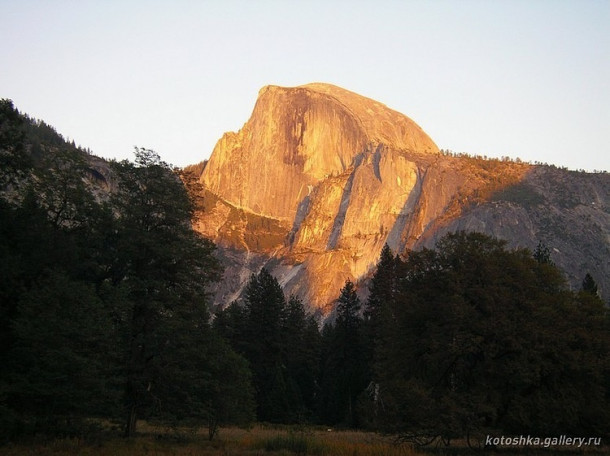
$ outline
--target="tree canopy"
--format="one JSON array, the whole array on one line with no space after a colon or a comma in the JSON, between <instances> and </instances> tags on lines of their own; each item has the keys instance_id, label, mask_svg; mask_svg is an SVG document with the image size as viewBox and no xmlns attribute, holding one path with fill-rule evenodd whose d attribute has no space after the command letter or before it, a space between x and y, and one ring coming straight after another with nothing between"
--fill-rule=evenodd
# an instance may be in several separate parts
<instances>
[{"instance_id":1,"label":"tree canopy","mask_svg":"<svg viewBox=\"0 0 610 456\"><path fill-rule=\"evenodd\" d=\"M315 320L306 314L301 301L291 296L287 302L278 282L264 267L258 274L253 274L246 286L244 304L234 303L216 315L214 325L232 346L248 360L252 372L257 404L257 417L259 421L291 423L310 421L313 415L315 402L319 343L319 335Z\"/></svg>"},{"instance_id":2,"label":"tree canopy","mask_svg":"<svg viewBox=\"0 0 610 456\"><path fill-rule=\"evenodd\" d=\"M472 438L495 432L547 435L572 434L604 434L610 426L608 379L610 351L608 310L599 299L589 294L585 297L568 289L561 273L550 261L547 255L534 254L524 249L508 250L505 242L479 233L460 232L444 236L433 250L412 251L398 266L398 289L396 295L383 303L392 318L385 321L381 329L381 343L376 352L374 380L379 384L379 427L420 443L435 439ZM379 268L378 275L387 273Z\"/></svg>"},{"instance_id":3,"label":"tree canopy","mask_svg":"<svg viewBox=\"0 0 610 456\"><path fill-rule=\"evenodd\" d=\"M208 425L211 438L220 423L250 421L253 417L253 397L250 373L244 359L234 351L211 329L207 286L220 277L220 265L213 255L214 245L191 230L192 203L176 172L153 151L136 148L136 161L115 163L111 167L118 185L112 194L96 192L87 177L88 155L50 134L52 141L31 134L38 127L3 100L0 112L0 158L11 166L4 167L0 187L0 308L2 320L0 359L3 367L0 379L0 437L4 439L40 433L74 434L89 418L104 418L123 423L126 435L134 434L138 418L156 419L168 424Z\"/></svg>"},{"instance_id":4,"label":"tree canopy","mask_svg":"<svg viewBox=\"0 0 610 456\"><path fill-rule=\"evenodd\" d=\"M325 424L340 425L353 428L361 425L357 408L358 398L368 384L369 378L367 352L368 344L363 325L361 302L353 282L347 280L337 301L336 316L334 323L327 323L322 333L324 348L323 356L321 360L321 391L318 401L320 418Z\"/></svg>"}]
</instances>

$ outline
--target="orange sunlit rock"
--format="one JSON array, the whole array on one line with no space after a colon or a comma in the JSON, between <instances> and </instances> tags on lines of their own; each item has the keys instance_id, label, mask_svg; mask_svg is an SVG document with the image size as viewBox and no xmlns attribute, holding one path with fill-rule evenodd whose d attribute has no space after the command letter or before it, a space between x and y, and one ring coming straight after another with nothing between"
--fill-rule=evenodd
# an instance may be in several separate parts
<instances>
[{"instance_id":1,"label":"orange sunlit rock","mask_svg":"<svg viewBox=\"0 0 610 456\"><path fill-rule=\"evenodd\" d=\"M216 291L216 302L226 305L238 297L250 275L265 265L280 282L286 293L299 295L312 309L327 313L347 278L357 282L369 278L385 243L398 254L420 246L432 246L441 234L457 229L476 230L507 239L514 245L532 247L545 233L545 208L541 205L555 200L554 190L546 188L552 170L518 162L442 154L425 132L409 118L375 101L332 85L316 83L293 88L269 86L262 88L251 117L239 132L227 132L218 142L200 177L202 202L194 218L195 229L219 244L226 269L225 278ZM599 204L589 208L600 221L602 234L610 228L610 217ZM560 213L567 223L578 226L582 217L569 211ZM559 260L567 265L577 262L569 255ZM584 247L571 247L575 254Z\"/></svg>"}]
</instances>

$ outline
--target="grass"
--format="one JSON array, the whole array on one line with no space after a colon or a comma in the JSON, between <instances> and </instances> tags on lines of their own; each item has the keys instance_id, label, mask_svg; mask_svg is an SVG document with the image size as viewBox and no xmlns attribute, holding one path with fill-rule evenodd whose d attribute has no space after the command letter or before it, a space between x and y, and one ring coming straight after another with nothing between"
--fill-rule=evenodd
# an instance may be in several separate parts
<instances>
[{"instance_id":1,"label":"grass","mask_svg":"<svg viewBox=\"0 0 610 456\"><path fill-rule=\"evenodd\" d=\"M355 431L302 430L298 431L289 430L280 432L276 431L273 435L259 438L253 447L257 449L264 449L267 454L291 455L352 456L404 456L417 455L410 446L396 445L386 438L371 433Z\"/></svg>"},{"instance_id":2,"label":"grass","mask_svg":"<svg viewBox=\"0 0 610 456\"><path fill-rule=\"evenodd\" d=\"M560 454L565 456L583 454L594 456L608 454L608 447L598 448L590 448L586 451L523 448L511 450L506 448L490 452L473 452L464 445L457 445L450 448L438 448L415 449L409 445L397 445L389 438L372 433L359 431L333 431L317 428L272 427L259 425L251 429L229 428L220 429L218 437L211 442L207 440L207 432L194 433L172 431L143 424L139 436L130 440L122 439L115 434L94 441L75 438L57 439L47 442L7 445L0 448L0 456L167 456L288 456L301 455L324 456L387 456L468 455L474 454L508 456L522 455L541 456Z\"/></svg>"},{"instance_id":3,"label":"grass","mask_svg":"<svg viewBox=\"0 0 610 456\"><path fill-rule=\"evenodd\" d=\"M258 426L251 429L227 428L220 429L218 437L211 442L207 440L205 431L197 434L177 433L142 425L140 435L134 439L128 440L115 436L93 442L75 438L57 439L49 442L8 445L0 448L0 456L116 456L270 456L312 455L317 456L413 456L418 455L410 447L394 445L390 440L371 433L352 431L330 431L319 429L274 427Z\"/></svg>"}]
</instances>

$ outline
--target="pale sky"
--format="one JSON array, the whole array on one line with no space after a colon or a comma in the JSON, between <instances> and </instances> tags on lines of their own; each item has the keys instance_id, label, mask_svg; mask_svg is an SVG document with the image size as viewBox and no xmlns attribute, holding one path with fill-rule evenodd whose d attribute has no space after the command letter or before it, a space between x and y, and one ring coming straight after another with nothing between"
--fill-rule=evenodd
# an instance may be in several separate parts
<instances>
[{"instance_id":1,"label":"pale sky","mask_svg":"<svg viewBox=\"0 0 610 456\"><path fill-rule=\"evenodd\" d=\"M179 167L206 159L223 132L239 130L251 114L259 89L266 85L295 86L311 82L328 82L377 100L415 120L441 148L473 154L546 162L575 169L610 170L610 0L421 0L225 1L0 0L0 98L12 98L17 108L54 126L60 133L104 158L133 158L134 145L156 150L165 160Z\"/></svg>"}]
</instances>

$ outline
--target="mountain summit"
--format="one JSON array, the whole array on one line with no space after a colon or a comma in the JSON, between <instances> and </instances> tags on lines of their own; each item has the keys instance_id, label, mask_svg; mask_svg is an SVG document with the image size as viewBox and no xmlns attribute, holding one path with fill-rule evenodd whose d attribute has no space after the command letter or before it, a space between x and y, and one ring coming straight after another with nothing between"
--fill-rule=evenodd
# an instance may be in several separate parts
<instances>
[{"instance_id":1,"label":"mountain summit","mask_svg":"<svg viewBox=\"0 0 610 456\"><path fill-rule=\"evenodd\" d=\"M534 248L540 239L555 250L556 262L565 269L575 285L588 271L602 279L609 276L610 238L610 180L608 175L592 175L521 163L443 154L423 130L409 118L376 101L329 84L315 83L292 88L267 86L260 90L252 115L239 132L228 132L219 140L199 179L200 206L193 225L204 235L218 242L227 270L223 284L217 291L216 301L225 304L238 297L250 274L265 266L277 277L287 293L297 294L313 308L327 313L345 280L367 280L385 243L396 253L431 245L444 233L458 229L477 230L508 240L511 245ZM582 228L592 235L582 237Z\"/></svg>"},{"instance_id":2,"label":"mountain summit","mask_svg":"<svg viewBox=\"0 0 610 456\"><path fill-rule=\"evenodd\" d=\"M261 89L251 118L238 133L226 133L216 146L201 180L204 186L233 205L261 215L287 221L294 219L299 204L317 184L329 176L343 174L358 161L363 159L365 150L373 150L378 144L391 144L397 148L420 153L439 154L438 148L419 126L405 116L374 101L335 86L316 83L294 88L267 86Z\"/></svg>"}]
</instances>

